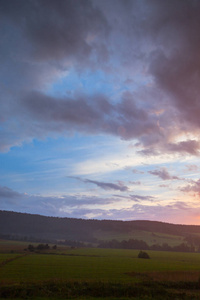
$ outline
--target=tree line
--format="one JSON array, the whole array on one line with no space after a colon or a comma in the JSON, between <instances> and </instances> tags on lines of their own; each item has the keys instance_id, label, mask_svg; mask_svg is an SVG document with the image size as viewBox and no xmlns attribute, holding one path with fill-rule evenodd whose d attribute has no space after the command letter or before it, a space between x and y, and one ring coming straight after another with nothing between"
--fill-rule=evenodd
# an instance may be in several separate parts
<instances>
[{"instance_id":1,"label":"tree line","mask_svg":"<svg viewBox=\"0 0 200 300\"><path fill-rule=\"evenodd\" d=\"M196 249L195 248L193 245L189 245L185 243L181 243L181 244L175 246L171 246L166 243L161 244L163 245L156 244L149 246L145 241L133 239L126 240L120 241L114 239L110 241L103 241L97 246L100 248L106 248L125 249L132 249L139 250L137 249L150 250L165 251L184 252L196 252L194 251L200 252L200 248Z\"/></svg>"},{"instance_id":2,"label":"tree line","mask_svg":"<svg viewBox=\"0 0 200 300\"><path fill-rule=\"evenodd\" d=\"M36 246L35 246L31 244L29 244L26 250L31 251L29 252L40 251L49 250L50 248L50 246L47 244L39 244ZM55 250L57 249L57 245L54 245L53 247L52 245L52 249Z\"/></svg>"}]
</instances>

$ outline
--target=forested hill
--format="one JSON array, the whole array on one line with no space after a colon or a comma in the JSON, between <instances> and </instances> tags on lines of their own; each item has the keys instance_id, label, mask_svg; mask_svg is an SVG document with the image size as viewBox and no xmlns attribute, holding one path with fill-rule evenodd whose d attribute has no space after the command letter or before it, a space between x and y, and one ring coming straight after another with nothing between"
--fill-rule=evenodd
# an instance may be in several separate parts
<instances>
[{"instance_id":1,"label":"forested hill","mask_svg":"<svg viewBox=\"0 0 200 300\"><path fill-rule=\"evenodd\" d=\"M51 241L66 240L86 242L93 242L105 239L103 238L109 236L114 238L119 237L122 239L134 238L135 233L141 232L141 238L144 232L148 232L152 235L161 234L178 236L183 238L190 235L200 235L200 226L188 225L178 225L153 221L123 221L101 220L89 220L70 218L49 217L37 215L7 211L0 211L0 238L12 238L32 240L46 240Z\"/></svg>"}]
</instances>

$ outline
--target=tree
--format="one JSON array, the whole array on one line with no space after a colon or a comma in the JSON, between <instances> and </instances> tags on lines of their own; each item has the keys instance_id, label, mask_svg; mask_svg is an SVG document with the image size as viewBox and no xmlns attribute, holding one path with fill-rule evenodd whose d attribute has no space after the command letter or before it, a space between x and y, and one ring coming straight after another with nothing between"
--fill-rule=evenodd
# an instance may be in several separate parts
<instances>
[{"instance_id":1,"label":"tree","mask_svg":"<svg viewBox=\"0 0 200 300\"><path fill-rule=\"evenodd\" d=\"M35 249L33 245L31 244L28 245L28 250L31 252L33 252Z\"/></svg>"},{"instance_id":2,"label":"tree","mask_svg":"<svg viewBox=\"0 0 200 300\"><path fill-rule=\"evenodd\" d=\"M149 255L147 255L149 254L143 251L140 251L138 255L138 258L150 259Z\"/></svg>"},{"instance_id":3,"label":"tree","mask_svg":"<svg viewBox=\"0 0 200 300\"><path fill-rule=\"evenodd\" d=\"M48 244L39 244L37 247L37 249L38 251L47 250L50 248Z\"/></svg>"}]
</instances>

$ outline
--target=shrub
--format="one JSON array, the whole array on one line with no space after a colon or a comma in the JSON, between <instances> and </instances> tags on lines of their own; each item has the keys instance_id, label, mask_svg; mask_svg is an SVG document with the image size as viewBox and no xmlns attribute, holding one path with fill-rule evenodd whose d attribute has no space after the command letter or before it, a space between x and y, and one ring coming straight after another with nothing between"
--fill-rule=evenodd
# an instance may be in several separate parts
<instances>
[{"instance_id":1,"label":"shrub","mask_svg":"<svg viewBox=\"0 0 200 300\"><path fill-rule=\"evenodd\" d=\"M35 247L31 244L29 244L28 247L28 251L33 252L35 249Z\"/></svg>"},{"instance_id":2,"label":"shrub","mask_svg":"<svg viewBox=\"0 0 200 300\"><path fill-rule=\"evenodd\" d=\"M143 251L140 251L138 255L138 258L150 259L149 255L147 255L149 254Z\"/></svg>"}]
</instances>

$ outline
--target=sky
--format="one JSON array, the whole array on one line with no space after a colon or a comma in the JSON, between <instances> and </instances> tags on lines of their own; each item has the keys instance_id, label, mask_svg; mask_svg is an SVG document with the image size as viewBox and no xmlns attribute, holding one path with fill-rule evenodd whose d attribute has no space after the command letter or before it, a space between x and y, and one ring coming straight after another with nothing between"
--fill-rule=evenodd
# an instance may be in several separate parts
<instances>
[{"instance_id":1,"label":"sky","mask_svg":"<svg viewBox=\"0 0 200 300\"><path fill-rule=\"evenodd\" d=\"M194 0L7 0L0 0L0 192L0 209L51 216L90 219L131 220L153 220L179 224L200 224L200 93L200 0Z\"/></svg>"}]
</instances>

